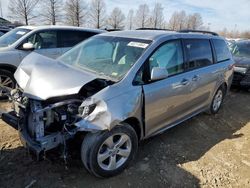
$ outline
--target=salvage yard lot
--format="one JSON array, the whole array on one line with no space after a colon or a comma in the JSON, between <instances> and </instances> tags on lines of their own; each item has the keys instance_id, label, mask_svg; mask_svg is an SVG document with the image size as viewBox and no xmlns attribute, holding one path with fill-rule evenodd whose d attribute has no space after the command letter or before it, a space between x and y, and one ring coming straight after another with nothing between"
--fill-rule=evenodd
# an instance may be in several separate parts
<instances>
[{"instance_id":1,"label":"salvage yard lot","mask_svg":"<svg viewBox=\"0 0 250 188\"><path fill-rule=\"evenodd\" d=\"M232 91L226 98L224 105L219 114L212 116L203 113L162 134L145 141L140 144L139 151L134 164L123 173L115 177L107 179L99 179L92 176L84 169L79 157L73 153L68 162L66 167L63 160L58 156L50 156L44 161L38 162L32 161L21 144L19 140L17 131L8 126L1 121L0 124L0 187L24 187L28 185L35 187L142 187L214 187L218 186L229 187L250 187L250 92L240 91ZM7 108L9 104L3 103L0 108Z\"/></svg>"}]
</instances>

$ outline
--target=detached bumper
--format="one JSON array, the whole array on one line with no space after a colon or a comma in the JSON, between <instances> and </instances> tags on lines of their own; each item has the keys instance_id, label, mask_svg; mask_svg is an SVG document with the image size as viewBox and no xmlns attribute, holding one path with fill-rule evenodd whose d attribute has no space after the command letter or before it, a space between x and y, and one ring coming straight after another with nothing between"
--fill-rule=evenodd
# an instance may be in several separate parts
<instances>
[{"instance_id":1,"label":"detached bumper","mask_svg":"<svg viewBox=\"0 0 250 188\"><path fill-rule=\"evenodd\" d=\"M31 154L35 155L36 159L39 160L41 159L43 151L43 149L40 144L32 139L29 135L27 131L19 122L20 118L16 116L14 112L10 112L8 113L2 113L1 116L2 120L9 125L19 131L19 136L22 143L24 147L26 147Z\"/></svg>"}]
</instances>

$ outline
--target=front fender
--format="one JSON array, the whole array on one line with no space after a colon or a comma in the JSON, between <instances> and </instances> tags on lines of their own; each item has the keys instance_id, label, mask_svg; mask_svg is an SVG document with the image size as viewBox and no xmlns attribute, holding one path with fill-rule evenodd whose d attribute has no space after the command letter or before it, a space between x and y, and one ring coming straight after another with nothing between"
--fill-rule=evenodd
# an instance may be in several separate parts
<instances>
[{"instance_id":1,"label":"front fender","mask_svg":"<svg viewBox=\"0 0 250 188\"><path fill-rule=\"evenodd\" d=\"M141 123L142 121L142 113L143 101L142 90L141 86L138 86L120 95L105 101L101 99L92 99L93 103L95 103L96 107L94 111L88 116L84 118L80 121L74 124L79 128L80 131L108 130L110 130L121 123L127 119L131 117L137 118ZM81 105L84 106L84 104Z\"/></svg>"}]
</instances>

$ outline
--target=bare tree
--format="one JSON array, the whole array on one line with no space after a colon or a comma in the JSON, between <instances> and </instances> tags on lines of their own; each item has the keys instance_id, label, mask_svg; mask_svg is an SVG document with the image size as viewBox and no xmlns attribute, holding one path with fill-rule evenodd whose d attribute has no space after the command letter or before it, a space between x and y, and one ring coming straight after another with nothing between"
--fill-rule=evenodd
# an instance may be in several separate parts
<instances>
[{"instance_id":1,"label":"bare tree","mask_svg":"<svg viewBox=\"0 0 250 188\"><path fill-rule=\"evenodd\" d=\"M177 30L178 29L179 19L179 13L175 11L172 15L169 21L168 28L172 30Z\"/></svg>"},{"instance_id":2,"label":"bare tree","mask_svg":"<svg viewBox=\"0 0 250 188\"><path fill-rule=\"evenodd\" d=\"M133 27L134 20L133 22L134 16L134 10L130 9L128 14L127 17L127 27L130 31Z\"/></svg>"},{"instance_id":3,"label":"bare tree","mask_svg":"<svg viewBox=\"0 0 250 188\"><path fill-rule=\"evenodd\" d=\"M90 21L91 23L94 27L99 29L100 28L104 26L105 24L106 5L104 1L105 0L93 0L91 1L90 10Z\"/></svg>"},{"instance_id":4,"label":"bare tree","mask_svg":"<svg viewBox=\"0 0 250 188\"><path fill-rule=\"evenodd\" d=\"M200 14L199 13L196 13L189 15L187 19L187 28L190 29L196 30L197 29L201 28L203 24L202 18Z\"/></svg>"},{"instance_id":5,"label":"bare tree","mask_svg":"<svg viewBox=\"0 0 250 188\"><path fill-rule=\"evenodd\" d=\"M10 0L9 3L9 7L10 17L16 19L21 20L19 21L24 21L26 25L28 25L30 20L31 20L36 17L34 14L34 9L38 3L40 1L38 0Z\"/></svg>"},{"instance_id":6,"label":"bare tree","mask_svg":"<svg viewBox=\"0 0 250 188\"><path fill-rule=\"evenodd\" d=\"M195 13L187 16L185 11L181 11L179 12L174 12L171 17L169 21L169 28L173 30L175 30L190 29L195 30L203 28L203 23L201 15L199 13Z\"/></svg>"},{"instance_id":7,"label":"bare tree","mask_svg":"<svg viewBox=\"0 0 250 188\"><path fill-rule=\"evenodd\" d=\"M112 12L111 13L111 14L108 19L108 24L114 29L123 29L124 27L125 16L122 12L120 8L116 7L117 8L114 8Z\"/></svg>"},{"instance_id":8,"label":"bare tree","mask_svg":"<svg viewBox=\"0 0 250 188\"><path fill-rule=\"evenodd\" d=\"M187 19L186 12L182 10L183 11L179 12L179 18L178 23L179 21L178 30L186 29L187 27L186 28L186 23Z\"/></svg>"},{"instance_id":9,"label":"bare tree","mask_svg":"<svg viewBox=\"0 0 250 188\"><path fill-rule=\"evenodd\" d=\"M44 0L42 1L41 2L41 8L40 13L44 20L44 21L50 23L48 24L56 25L57 22L61 21L61 10L62 12L61 6L63 2L61 1L63 0Z\"/></svg>"},{"instance_id":10,"label":"bare tree","mask_svg":"<svg viewBox=\"0 0 250 188\"><path fill-rule=\"evenodd\" d=\"M156 3L151 16L151 22L150 26L151 24L153 28L161 28L163 27L164 19L163 11L164 9L161 3Z\"/></svg>"},{"instance_id":11,"label":"bare tree","mask_svg":"<svg viewBox=\"0 0 250 188\"><path fill-rule=\"evenodd\" d=\"M143 28L147 27L150 17L150 12L149 8L147 4L141 4L143 5L139 5L139 7L136 13L136 26L142 28Z\"/></svg>"},{"instance_id":12,"label":"bare tree","mask_svg":"<svg viewBox=\"0 0 250 188\"><path fill-rule=\"evenodd\" d=\"M78 27L87 22L83 19L86 19L88 11L87 10L87 4L82 0L67 0L65 5L66 17L66 23L70 25L77 26L79 26Z\"/></svg>"}]
</instances>

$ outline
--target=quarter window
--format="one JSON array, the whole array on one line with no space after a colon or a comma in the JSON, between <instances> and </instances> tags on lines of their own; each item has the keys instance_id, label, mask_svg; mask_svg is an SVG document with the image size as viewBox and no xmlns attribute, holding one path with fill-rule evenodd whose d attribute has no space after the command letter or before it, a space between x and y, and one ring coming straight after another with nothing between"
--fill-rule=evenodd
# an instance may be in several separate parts
<instances>
[{"instance_id":1,"label":"quarter window","mask_svg":"<svg viewBox=\"0 0 250 188\"><path fill-rule=\"evenodd\" d=\"M184 63L183 59L182 46L180 41L173 41L165 44L158 48L155 52L149 59L150 73L154 67L159 67L166 68L166 69L168 72L169 76L171 76L180 73L184 71Z\"/></svg>"},{"instance_id":2,"label":"quarter window","mask_svg":"<svg viewBox=\"0 0 250 188\"><path fill-rule=\"evenodd\" d=\"M216 53L217 61L218 63L230 59L231 55L231 54L227 46L225 41L223 40L218 39L214 39L213 42Z\"/></svg>"},{"instance_id":3,"label":"quarter window","mask_svg":"<svg viewBox=\"0 0 250 188\"><path fill-rule=\"evenodd\" d=\"M189 40L184 40L184 46L187 56L189 63L189 69L194 69L207 66L213 64L213 59L211 46L209 40L201 39L187 39Z\"/></svg>"}]
</instances>

